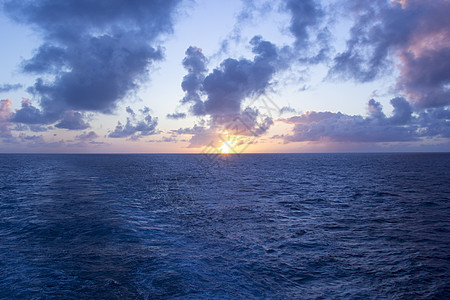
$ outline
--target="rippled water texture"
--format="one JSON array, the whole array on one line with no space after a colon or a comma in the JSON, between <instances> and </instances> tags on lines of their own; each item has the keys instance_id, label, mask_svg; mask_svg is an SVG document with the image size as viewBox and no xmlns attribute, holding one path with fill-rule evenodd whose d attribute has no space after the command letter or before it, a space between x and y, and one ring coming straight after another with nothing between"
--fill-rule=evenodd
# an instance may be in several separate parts
<instances>
[{"instance_id":1,"label":"rippled water texture","mask_svg":"<svg viewBox=\"0 0 450 300\"><path fill-rule=\"evenodd\" d=\"M257 298L289 299L294 298L450 298L449 266L450 256L450 154L246 154L213 161L201 155L0 155L0 298L108 298L138 298L228 299Z\"/></svg>"}]
</instances>

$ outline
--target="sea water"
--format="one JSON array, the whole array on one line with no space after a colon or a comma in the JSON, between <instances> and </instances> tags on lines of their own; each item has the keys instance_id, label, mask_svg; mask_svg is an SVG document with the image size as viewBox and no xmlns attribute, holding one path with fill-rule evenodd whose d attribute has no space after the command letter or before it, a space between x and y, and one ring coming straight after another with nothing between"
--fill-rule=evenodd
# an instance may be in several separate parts
<instances>
[{"instance_id":1,"label":"sea water","mask_svg":"<svg viewBox=\"0 0 450 300\"><path fill-rule=\"evenodd\" d=\"M450 298L450 154L250 154L219 156L207 155L50 155L0 154L0 298L16 299L142 299L169 298L192 299L246 299L373 298L413 299Z\"/></svg>"}]
</instances>

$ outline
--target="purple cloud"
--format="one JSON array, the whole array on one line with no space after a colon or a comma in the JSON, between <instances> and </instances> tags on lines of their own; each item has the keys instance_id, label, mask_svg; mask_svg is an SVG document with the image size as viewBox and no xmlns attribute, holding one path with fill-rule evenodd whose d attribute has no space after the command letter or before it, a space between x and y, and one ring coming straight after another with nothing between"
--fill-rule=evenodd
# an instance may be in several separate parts
<instances>
[{"instance_id":1,"label":"purple cloud","mask_svg":"<svg viewBox=\"0 0 450 300\"><path fill-rule=\"evenodd\" d=\"M27 89L40 100L41 113L29 106L25 111L16 113L16 119L35 123L46 124L61 120L59 124L64 125L67 111L93 112L112 113L119 101L138 89L141 82L147 78L150 66L163 58L162 50L156 39L166 33L170 33L172 29L172 16L180 0L157 1L123 0L100 1L72 0L57 2L49 0L31 1L19 1L7 0L2 2L3 9L8 16L20 23L31 26L39 32L43 38L44 42L30 59L22 61L22 72L38 75L35 84Z\"/></svg>"},{"instance_id":2,"label":"purple cloud","mask_svg":"<svg viewBox=\"0 0 450 300\"><path fill-rule=\"evenodd\" d=\"M284 7L291 15L290 27L289 28L295 39L293 54L294 57L301 62L308 64L321 62L328 58L330 50L329 42L331 35L327 28L324 24L326 20L326 12L318 0L305 0L301 1L293 0L286 0L284 3Z\"/></svg>"},{"instance_id":3,"label":"purple cloud","mask_svg":"<svg viewBox=\"0 0 450 300\"><path fill-rule=\"evenodd\" d=\"M190 46L186 51L186 57L184 58L182 63L184 67L188 72L188 74L184 76L181 86L185 94L185 95L181 101L182 104L191 104L191 112L195 115L204 115L205 113L204 104L201 97L203 82L205 78L207 60L203 54L201 48Z\"/></svg>"},{"instance_id":4,"label":"purple cloud","mask_svg":"<svg viewBox=\"0 0 450 300\"><path fill-rule=\"evenodd\" d=\"M82 113L74 111L70 110L72 111L66 111L63 116L59 123L57 123L54 127L61 128L72 130L81 130L89 128L91 126L86 122L84 120L84 116Z\"/></svg>"},{"instance_id":5,"label":"purple cloud","mask_svg":"<svg viewBox=\"0 0 450 300\"><path fill-rule=\"evenodd\" d=\"M261 115L259 110L251 107L243 107L244 100L260 96L270 87L273 76L279 71L287 67L284 61L284 49L280 49L273 44L256 35L250 42L254 56L253 60L243 58L239 59L228 58L208 74L206 66L207 61L200 48L190 47L186 52L186 57L182 62L188 73L183 79L182 87L186 94L181 103L190 105L190 111L197 116L207 116L211 118L209 128L195 134L210 138L213 133L222 130L231 130L242 135L262 134L274 123L271 119ZM206 141L205 137L199 138L194 137L190 140L196 145L201 141Z\"/></svg>"},{"instance_id":6,"label":"purple cloud","mask_svg":"<svg viewBox=\"0 0 450 300\"><path fill-rule=\"evenodd\" d=\"M345 51L337 55L334 59L334 64L330 71L330 76L340 76L362 82L367 82L388 74L396 59L400 61L399 67L400 73L397 79L397 88L405 93L410 101L419 109L444 106L450 104L450 91L448 87L450 83L450 17L450 1L431 1L406 0L402 1L348 1L344 8L352 13L356 19L351 31L351 35Z\"/></svg>"},{"instance_id":7,"label":"purple cloud","mask_svg":"<svg viewBox=\"0 0 450 300\"><path fill-rule=\"evenodd\" d=\"M283 136L284 142L301 142L305 141L322 142L340 142L363 143L396 142L400 142L417 141L423 138L446 138L450 136L450 110L442 108L434 109L430 109L414 116L412 108L409 102L403 98L395 98L391 100L391 104L394 108L393 115L387 118L382 110L381 104L372 99L368 102L368 116L348 115L340 113L310 111L301 115L282 120L283 122L294 125L292 134Z\"/></svg>"},{"instance_id":8,"label":"purple cloud","mask_svg":"<svg viewBox=\"0 0 450 300\"><path fill-rule=\"evenodd\" d=\"M26 98L22 98L21 108L14 113L11 119L12 122L28 124L48 124L53 122L57 119L47 119L47 116L38 108L32 105L31 101Z\"/></svg>"}]
</instances>

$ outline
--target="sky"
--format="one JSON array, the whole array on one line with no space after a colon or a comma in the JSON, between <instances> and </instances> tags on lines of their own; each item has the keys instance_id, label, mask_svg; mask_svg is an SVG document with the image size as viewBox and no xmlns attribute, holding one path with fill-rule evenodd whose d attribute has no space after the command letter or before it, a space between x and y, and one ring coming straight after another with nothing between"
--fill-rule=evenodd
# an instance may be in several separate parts
<instances>
[{"instance_id":1,"label":"sky","mask_svg":"<svg viewBox=\"0 0 450 300\"><path fill-rule=\"evenodd\" d=\"M450 152L450 7L450 0L233 0L229 1L211 0L67 0L63 1L41 0L0 0L0 38L3 42L0 51L0 152L9 153L212 153L393 152Z\"/></svg>"}]
</instances>

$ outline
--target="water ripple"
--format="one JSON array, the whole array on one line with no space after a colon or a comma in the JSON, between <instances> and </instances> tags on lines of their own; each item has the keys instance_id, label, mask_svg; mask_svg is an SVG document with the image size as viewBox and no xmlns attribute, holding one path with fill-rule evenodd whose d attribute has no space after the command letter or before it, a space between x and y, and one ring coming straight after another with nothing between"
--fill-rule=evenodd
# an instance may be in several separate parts
<instances>
[{"instance_id":1,"label":"water ripple","mask_svg":"<svg viewBox=\"0 0 450 300\"><path fill-rule=\"evenodd\" d=\"M202 155L0 155L0 298L66 298L150 299L157 298L207 299L214 298L238 299L343 298L420 298L449 298L450 223L450 154L394 154L250 155L229 156L215 167L199 164Z\"/></svg>"}]
</instances>

